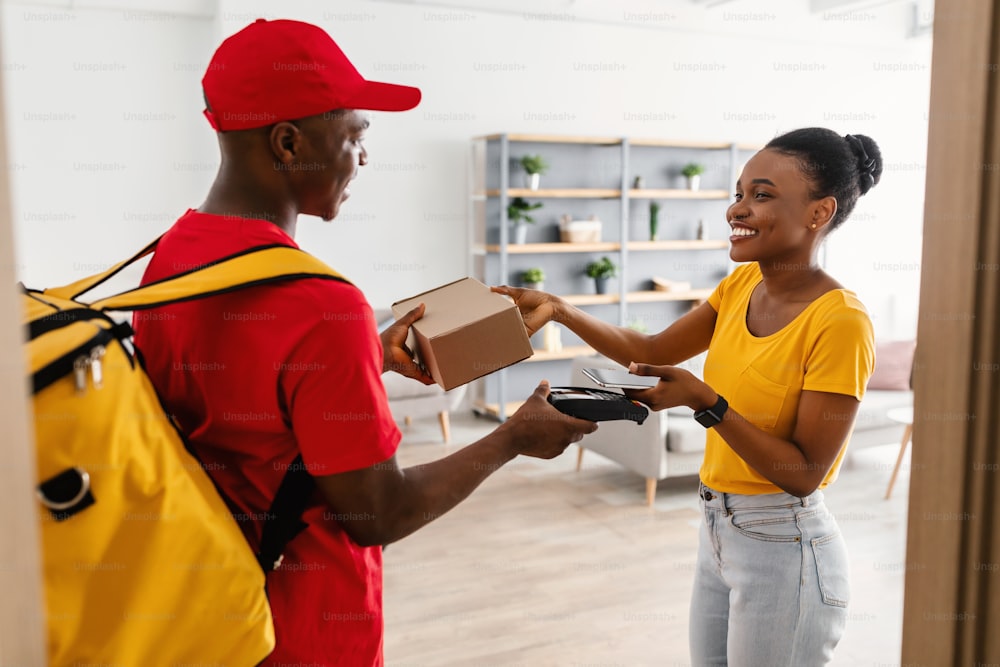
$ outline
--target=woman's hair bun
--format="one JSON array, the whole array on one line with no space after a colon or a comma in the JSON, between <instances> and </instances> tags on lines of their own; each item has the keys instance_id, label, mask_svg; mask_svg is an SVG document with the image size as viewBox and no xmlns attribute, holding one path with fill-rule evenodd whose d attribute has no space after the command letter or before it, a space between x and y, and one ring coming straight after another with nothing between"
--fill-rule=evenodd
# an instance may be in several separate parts
<instances>
[{"instance_id":1,"label":"woman's hair bun","mask_svg":"<svg viewBox=\"0 0 1000 667\"><path fill-rule=\"evenodd\" d=\"M876 143L871 138L864 135L853 135L849 134L844 137L851 149L857 160L857 166L859 174L858 179L859 188L862 195L868 192L873 186L879 182L883 169L881 153Z\"/></svg>"}]
</instances>

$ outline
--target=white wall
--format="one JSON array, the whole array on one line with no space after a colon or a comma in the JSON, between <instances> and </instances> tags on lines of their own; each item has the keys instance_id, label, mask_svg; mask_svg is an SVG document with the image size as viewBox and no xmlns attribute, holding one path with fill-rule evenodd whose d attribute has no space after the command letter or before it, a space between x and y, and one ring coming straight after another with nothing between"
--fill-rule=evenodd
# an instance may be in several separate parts
<instances>
[{"instance_id":1,"label":"white wall","mask_svg":"<svg viewBox=\"0 0 1000 667\"><path fill-rule=\"evenodd\" d=\"M675 1L679 17L623 12L617 25L601 24L567 12L511 11L507 14L362 0L220 0L218 20L191 18L127 21L123 12L78 10L65 20L27 20L25 6L7 4L3 35L22 276L33 284L49 284L79 275L128 252L203 198L217 162L214 138L202 117L198 80L217 41L259 16L299 18L325 26L367 77L421 86L425 99L413 112L375 114L367 142L371 161L352 188L352 198L332 225L305 219L299 226L299 242L353 279L380 306L467 273L466 152L470 136L504 131L618 135L764 142L778 132L812 124L873 136L881 145L888 165L882 184L860 202L854 218L831 239L827 262L837 279L859 292L872 311L880 336L908 336L915 331L929 84L930 40L905 40L896 28L878 43L869 38L903 10L900 6L810 17L791 0L779 0L759 12L759 3L733 2L708 11ZM73 113L72 119L41 120L26 113ZM122 116L128 112L173 116L139 121ZM119 65L112 71L90 71L104 65Z\"/></svg>"},{"instance_id":2,"label":"white wall","mask_svg":"<svg viewBox=\"0 0 1000 667\"><path fill-rule=\"evenodd\" d=\"M102 270L153 239L188 206L197 205L217 166L214 134L201 117L200 81L218 33L214 19L156 13L101 9L72 11L43 5L8 2L3 5L3 58L15 229L18 246L18 273L26 284L37 287L53 285Z\"/></svg>"}]
</instances>

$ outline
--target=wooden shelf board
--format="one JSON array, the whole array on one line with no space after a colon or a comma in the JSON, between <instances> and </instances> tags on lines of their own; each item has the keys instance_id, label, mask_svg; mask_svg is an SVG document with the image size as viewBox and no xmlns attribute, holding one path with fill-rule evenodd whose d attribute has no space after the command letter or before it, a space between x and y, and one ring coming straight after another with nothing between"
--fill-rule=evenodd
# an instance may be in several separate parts
<instances>
[{"instance_id":1,"label":"wooden shelf board","mask_svg":"<svg viewBox=\"0 0 1000 667\"><path fill-rule=\"evenodd\" d=\"M588 199L600 199L617 198L621 196L621 190L617 189L591 188L564 188L531 190L526 188L510 188L506 191L509 197L537 198L565 198ZM497 197L501 194L499 189L489 189L486 194L491 197Z\"/></svg>"},{"instance_id":2,"label":"wooden shelf board","mask_svg":"<svg viewBox=\"0 0 1000 667\"><path fill-rule=\"evenodd\" d=\"M620 145L623 141L623 137L597 137L570 135L533 134L529 133L507 133L508 141L516 142L559 143L589 145ZM641 137L628 139L630 146L647 147L684 148L708 150L722 150L731 148L734 144L730 142L721 142L684 140ZM749 143L735 143L738 150L761 150L765 144ZM503 135L499 133L474 137L478 140L499 140Z\"/></svg>"},{"instance_id":3,"label":"wooden shelf board","mask_svg":"<svg viewBox=\"0 0 1000 667\"><path fill-rule=\"evenodd\" d=\"M590 356L596 353L594 349L589 346L583 345L581 346L567 346L558 351L534 350L534 355L523 362L534 362L572 359L579 356Z\"/></svg>"},{"instance_id":4,"label":"wooden shelf board","mask_svg":"<svg viewBox=\"0 0 1000 667\"><path fill-rule=\"evenodd\" d=\"M508 254L560 253L612 252L620 251L620 244L615 242L585 243L567 243L558 242L554 243L540 243L508 244L507 249ZM497 253L501 250L499 245L489 245L485 248L490 252Z\"/></svg>"},{"instance_id":5,"label":"wooden shelf board","mask_svg":"<svg viewBox=\"0 0 1000 667\"><path fill-rule=\"evenodd\" d=\"M720 249L728 248L730 244L729 240L722 239L718 240L673 240L651 241L632 241L628 242L627 247L629 251L681 250Z\"/></svg>"},{"instance_id":6,"label":"wooden shelf board","mask_svg":"<svg viewBox=\"0 0 1000 667\"><path fill-rule=\"evenodd\" d=\"M524 142L580 144L593 145L620 145L623 140L621 137L596 137L568 135L531 134L529 133L507 133L508 141ZM498 140L504 135L500 134L492 134L476 138L488 140Z\"/></svg>"},{"instance_id":7,"label":"wooden shelf board","mask_svg":"<svg viewBox=\"0 0 1000 667\"><path fill-rule=\"evenodd\" d=\"M724 149L728 149L732 146L732 142L712 142L662 139L654 138L637 138L629 140L630 146L678 148L686 148L707 150Z\"/></svg>"},{"instance_id":8,"label":"wooden shelf board","mask_svg":"<svg viewBox=\"0 0 1000 667\"><path fill-rule=\"evenodd\" d=\"M662 291L646 291L630 292L626 294L626 302L633 303L668 301L698 301L707 299L713 290L709 288L703 288L676 292ZM591 294L563 295L563 299L568 303L578 306L585 305L596 305L617 304L620 300L618 292L613 294Z\"/></svg>"},{"instance_id":9,"label":"wooden shelf board","mask_svg":"<svg viewBox=\"0 0 1000 667\"><path fill-rule=\"evenodd\" d=\"M729 191L720 189L716 190L661 189L629 189L628 196L633 199L680 199L713 200L728 199L730 195Z\"/></svg>"},{"instance_id":10,"label":"wooden shelf board","mask_svg":"<svg viewBox=\"0 0 1000 667\"><path fill-rule=\"evenodd\" d=\"M673 292L667 291L650 291L632 292L627 295L627 301L631 303L666 301L699 301L707 299L713 291L712 287L682 291Z\"/></svg>"},{"instance_id":11,"label":"wooden shelf board","mask_svg":"<svg viewBox=\"0 0 1000 667\"><path fill-rule=\"evenodd\" d=\"M562 298L568 303L572 305L598 305L615 304L620 301L618 292L611 294L589 294L563 295Z\"/></svg>"}]
</instances>

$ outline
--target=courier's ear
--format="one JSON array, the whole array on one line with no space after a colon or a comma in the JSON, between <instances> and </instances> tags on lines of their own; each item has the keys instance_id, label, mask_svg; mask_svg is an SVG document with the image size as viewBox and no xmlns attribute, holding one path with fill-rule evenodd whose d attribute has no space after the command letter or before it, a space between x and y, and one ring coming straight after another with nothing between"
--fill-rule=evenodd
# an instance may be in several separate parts
<instances>
[{"instance_id":1,"label":"courier's ear","mask_svg":"<svg viewBox=\"0 0 1000 667\"><path fill-rule=\"evenodd\" d=\"M300 154L305 139L301 129L292 121L282 121L272 126L269 133L269 144L277 163L283 165L291 165Z\"/></svg>"}]
</instances>

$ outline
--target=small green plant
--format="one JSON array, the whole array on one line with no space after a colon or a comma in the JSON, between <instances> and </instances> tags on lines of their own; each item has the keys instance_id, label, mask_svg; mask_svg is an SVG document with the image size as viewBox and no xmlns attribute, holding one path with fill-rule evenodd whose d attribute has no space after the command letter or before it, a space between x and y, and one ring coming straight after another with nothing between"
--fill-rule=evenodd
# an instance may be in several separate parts
<instances>
[{"instance_id":1,"label":"small green plant","mask_svg":"<svg viewBox=\"0 0 1000 667\"><path fill-rule=\"evenodd\" d=\"M528 211L537 210L543 206L542 202L538 202L533 204L520 197L516 197L508 205L507 210L508 220L515 224L520 222L531 223L535 222L534 218L528 214Z\"/></svg>"},{"instance_id":2,"label":"small green plant","mask_svg":"<svg viewBox=\"0 0 1000 667\"><path fill-rule=\"evenodd\" d=\"M586 268L586 275L592 278L611 278L617 276L617 266L606 256L599 260L589 263Z\"/></svg>"},{"instance_id":3,"label":"small green plant","mask_svg":"<svg viewBox=\"0 0 1000 667\"><path fill-rule=\"evenodd\" d=\"M658 215L661 205L655 201L651 201L649 205L649 212L650 216L649 220L650 236L650 241L655 241L657 237L658 225Z\"/></svg>"},{"instance_id":4,"label":"small green plant","mask_svg":"<svg viewBox=\"0 0 1000 667\"><path fill-rule=\"evenodd\" d=\"M705 170L705 166L698 163L691 162L687 164L682 168L681 173L684 176L688 178L702 174Z\"/></svg>"},{"instance_id":5,"label":"small green plant","mask_svg":"<svg viewBox=\"0 0 1000 667\"><path fill-rule=\"evenodd\" d=\"M542 268L535 267L524 270L521 275L521 281L526 284L534 284L543 283L546 277Z\"/></svg>"},{"instance_id":6,"label":"small green plant","mask_svg":"<svg viewBox=\"0 0 1000 667\"><path fill-rule=\"evenodd\" d=\"M528 174L543 174L548 170L549 165L541 155L525 155L520 160L520 164Z\"/></svg>"}]
</instances>

